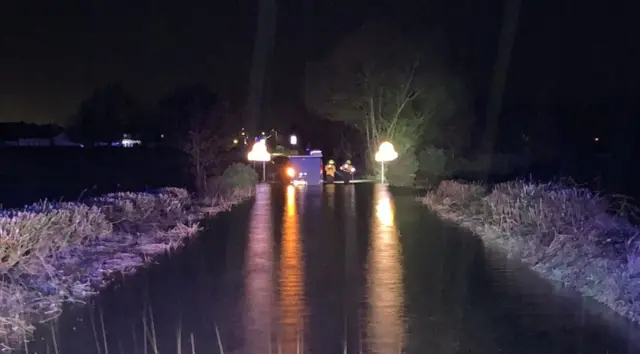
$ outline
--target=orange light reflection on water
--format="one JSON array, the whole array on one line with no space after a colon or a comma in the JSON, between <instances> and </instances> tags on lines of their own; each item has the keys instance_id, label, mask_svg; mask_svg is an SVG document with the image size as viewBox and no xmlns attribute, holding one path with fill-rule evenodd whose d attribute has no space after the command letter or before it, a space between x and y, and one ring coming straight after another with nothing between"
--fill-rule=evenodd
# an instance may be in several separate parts
<instances>
[{"instance_id":1,"label":"orange light reflection on water","mask_svg":"<svg viewBox=\"0 0 640 354\"><path fill-rule=\"evenodd\" d=\"M281 353L286 354L303 352L303 348L304 304L304 280L301 243L299 228L299 217L296 204L296 187L288 186L286 193L286 201L283 225L283 234L280 270L280 301L281 315L280 319L281 325L280 345Z\"/></svg>"},{"instance_id":2,"label":"orange light reflection on water","mask_svg":"<svg viewBox=\"0 0 640 354\"><path fill-rule=\"evenodd\" d=\"M372 222L368 272L368 289L369 311L368 326L369 336L368 345L373 353L385 354L390 353L401 353L404 343L404 324L403 320L404 292L404 287L402 275L402 254L399 239L400 235L395 224L395 207L391 196L384 185L378 185L374 194L375 208L375 217Z\"/></svg>"},{"instance_id":3,"label":"orange light reflection on water","mask_svg":"<svg viewBox=\"0 0 640 354\"><path fill-rule=\"evenodd\" d=\"M379 227L387 229L383 231L392 231L395 225L394 214L395 212L393 203L390 197L386 191L379 191L377 194L378 198L377 198L375 207L376 211L376 220ZM385 235L393 234L393 232L384 232Z\"/></svg>"}]
</instances>

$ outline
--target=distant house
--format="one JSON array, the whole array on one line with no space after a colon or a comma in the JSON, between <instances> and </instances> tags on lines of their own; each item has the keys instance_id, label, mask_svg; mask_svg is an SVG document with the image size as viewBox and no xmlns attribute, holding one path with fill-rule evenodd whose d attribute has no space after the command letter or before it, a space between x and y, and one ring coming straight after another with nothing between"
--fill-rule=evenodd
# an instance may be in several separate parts
<instances>
[{"instance_id":1,"label":"distant house","mask_svg":"<svg viewBox=\"0 0 640 354\"><path fill-rule=\"evenodd\" d=\"M93 144L96 146L102 146L121 147L128 148L143 144L142 143L142 142L143 141L132 138L131 134L123 134L123 138L122 139L110 142L97 142Z\"/></svg>"},{"instance_id":2,"label":"distant house","mask_svg":"<svg viewBox=\"0 0 640 354\"><path fill-rule=\"evenodd\" d=\"M62 127L51 125L40 125L21 123L4 123L0 125L0 141L6 146L43 147L56 146L82 146L81 144L75 143L70 140Z\"/></svg>"},{"instance_id":3,"label":"distant house","mask_svg":"<svg viewBox=\"0 0 640 354\"><path fill-rule=\"evenodd\" d=\"M133 139L131 134L124 134L122 140L118 142L114 142L113 146L132 147L133 147L137 145L141 145L141 141L139 140Z\"/></svg>"},{"instance_id":4,"label":"distant house","mask_svg":"<svg viewBox=\"0 0 640 354\"><path fill-rule=\"evenodd\" d=\"M0 146L25 147L77 146L78 147L84 147L83 144L72 141L64 128L53 125L39 125L23 123L0 123ZM122 139L114 141L109 141L95 142L90 145L99 146L123 147L128 148L143 144L142 141L138 139L131 134L123 134Z\"/></svg>"},{"instance_id":5,"label":"distant house","mask_svg":"<svg viewBox=\"0 0 640 354\"><path fill-rule=\"evenodd\" d=\"M20 138L16 140L6 141L5 140L5 145L8 146L32 146L30 147L37 146L51 146L51 139L43 138Z\"/></svg>"},{"instance_id":6,"label":"distant house","mask_svg":"<svg viewBox=\"0 0 640 354\"><path fill-rule=\"evenodd\" d=\"M72 142L69 138L66 132L62 132L57 135L51 139L53 145L56 146L76 146L83 147L83 145L78 143Z\"/></svg>"}]
</instances>

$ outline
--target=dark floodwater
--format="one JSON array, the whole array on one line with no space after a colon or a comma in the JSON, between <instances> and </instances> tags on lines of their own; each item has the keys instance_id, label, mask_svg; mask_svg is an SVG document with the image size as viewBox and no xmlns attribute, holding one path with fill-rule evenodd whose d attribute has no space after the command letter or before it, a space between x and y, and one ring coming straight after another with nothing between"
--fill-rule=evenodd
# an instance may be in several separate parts
<instances>
[{"instance_id":1,"label":"dark floodwater","mask_svg":"<svg viewBox=\"0 0 640 354\"><path fill-rule=\"evenodd\" d=\"M258 191L256 200L210 221L204 234L179 253L106 291L92 307L66 312L56 325L40 329L37 341L30 346L30 353L58 352L63 353L155 353L154 344L161 353L190 353L193 344L196 353L219 353L221 345L226 353L314 353L321 354L344 353L477 353L481 354L558 353L637 353L629 338L634 332L626 330L613 331L582 311L580 303L553 295L550 287L527 272L505 261L500 255L485 249L478 239L441 222L414 201L412 193L390 193L385 187L370 185L336 185L304 189L265 187Z\"/></svg>"}]
</instances>

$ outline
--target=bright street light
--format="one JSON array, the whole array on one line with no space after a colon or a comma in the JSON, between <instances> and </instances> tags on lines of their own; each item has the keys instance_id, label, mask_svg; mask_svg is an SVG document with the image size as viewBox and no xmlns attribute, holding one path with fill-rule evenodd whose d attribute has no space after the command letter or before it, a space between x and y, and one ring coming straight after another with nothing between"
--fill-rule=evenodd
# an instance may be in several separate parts
<instances>
[{"instance_id":1,"label":"bright street light","mask_svg":"<svg viewBox=\"0 0 640 354\"><path fill-rule=\"evenodd\" d=\"M380 162L381 164L381 183L384 184L384 163L395 160L398 156L398 154L395 150L394 146L389 142L384 142L379 146L379 150L375 153L375 161Z\"/></svg>"},{"instance_id":2,"label":"bright street light","mask_svg":"<svg viewBox=\"0 0 640 354\"><path fill-rule=\"evenodd\" d=\"M290 144L293 145L297 145L298 140L296 135L291 135L290 138Z\"/></svg>"},{"instance_id":3,"label":"bright street light","mask_svg":"<svg viewBox=\"0 0 640 354\"><path fill-rule=\"evenodd\" d=\"M254 162L262 162L263 168L262 167L263 177L263 181L267 180L266 179L266 162L271 160L271 154L267 151L266 140L262 139L255 143L252 148L248 155L248 160Z\"/></svg>"}]
</instances>

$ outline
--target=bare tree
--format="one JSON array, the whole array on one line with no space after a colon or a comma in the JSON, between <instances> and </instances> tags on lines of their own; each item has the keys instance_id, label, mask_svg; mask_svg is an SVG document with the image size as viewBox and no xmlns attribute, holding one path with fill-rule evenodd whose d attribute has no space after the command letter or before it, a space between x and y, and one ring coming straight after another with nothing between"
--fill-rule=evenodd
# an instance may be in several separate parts
<instances>
[{"instance_id":1,"label":"bare tree","mask_svg":"<svg viewBox=\"0 0 640 354\"><path fill-rule=\"evenodd\" d=\"M92 95L88 99L81 103L79 110L74 116L69 129L70 135L74 140L87 144L93 144L99 142L112 142L122 139L124 133L130 133L134 120L138 116L139 112L137 105L131 96L118 84L110 84L95 90Z\"/></svg>"},{"instance_id":2,"label":"bare tree","mask_svg":"<svg viewBox=\"0 0 640 354\"><path fill-rule=\"evenodd\" d=\"M338 148L339 154L343 156L348 159L352 159L354 155L353 150L353 148L349 138L346 136L344 132L341 133L341 134L339 146Z\"/></svg>"},{"instance_id":3,"label":"bare tree","mask_svg":"<svg viewBox=\"0 0 640 354\"><path fill-rule=\"evenodd\" d=\"M306 101L308 107L326 118L345 122L353 126L362 134L367 150L367 169L371 172L377 171L377 164L372 163L375 150L382 140L392 140L401 157L411 158L414 162L407 162L406 166L414 171L402 171L406 174L413 174L417 166L414 150L426 131L433 134L440 121L447 119L455 113L460 99L466 99L463 82L448 74L445 66L440 63L434 52L427 52L418 44L409 40L399 31L381 26L364 26L337 45L327 58L307 68L308 82Z\"/></svg>"},{"instance_id":4,"label":"bare tree","mask_svg":"<svg viewBox=\"0 0 640 354\"><path fill-rule=\"evenodd\" d=\"M208 181L210 176L215 175L220 175L227 164L229 152L233 149L232 139L229 133L230 129L228 122L230 113L225 110L214 111L194 112L190 118L189 123L189 129L186 137L182 145L182 150L189 155L190 161L191 172L195 180L195 186L199 194L203 194L210 191L210 187Z\"/></svg>"}]
</instances>

